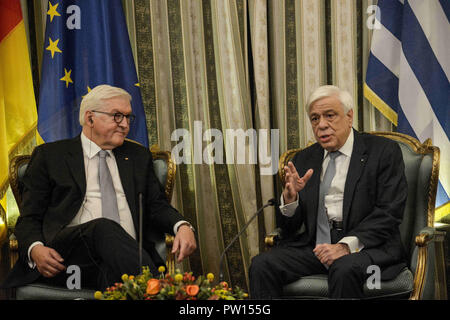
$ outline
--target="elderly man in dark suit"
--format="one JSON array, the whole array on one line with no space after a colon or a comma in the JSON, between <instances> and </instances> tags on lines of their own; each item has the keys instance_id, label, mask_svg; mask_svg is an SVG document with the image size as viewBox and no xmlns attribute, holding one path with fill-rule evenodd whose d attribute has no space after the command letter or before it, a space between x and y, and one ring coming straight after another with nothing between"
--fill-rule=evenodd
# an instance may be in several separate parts
<instances>
[{"instance_id":1,"label":"elderly man in dark suit","mask_svg":"<svg viewBox=\"0 0 450 320\"><path fill-rule=\"evenodd\" d=\"M329 294L330 298L363 298L363 285L368 276L367 269L371 264L380 267L382 280L395 277L405 265L403 248L399 231L407 195L407 187L401 150L395 142L374 135L359 133L352 128L353 119L352 100L350 94L334 86L322 86L311 95L307 105L308 114L317 143L297 153L285 169L286 181L279 209L283 239L280 245L255 257L250 268L250 296L256 299L281 297L283 286L304 276L314 274L328 274Z\"/></svg>"},{"instance_id":2,"label":"elderly man in dark suit","mask_svg":"<svg viewBox=\"0 0 450 320\"><path fill-rule=\"evenodd\" d=\"M120 280L122 273L135 274L140 272L137 232L139 228L139 193L143 194L143 226L144 234L142 264L148 266L153 274L157 274L157 268L164 263L155 250L154 244L146 238L149 228L158 228L164 232L175 234L173 251L177 253L179 262L192 253L196 247L195 237L190 225L167 201L154 172L151 152L138 144L125 140L133 118L130 95L122 89L106 85L100 85L93 89L83 98L80 109L80 123L83 127L81 135L73 139L44 144L35 148L24 178L23 209L17 223L15 232L19 245L19 259L6 281L6 287L12 287L32 282L39 278L46 282L65 286L68 275L64 272L69 265L78 265L81 269L81 282L83 287L105 288Z\"/></svg>"}]
</instances>

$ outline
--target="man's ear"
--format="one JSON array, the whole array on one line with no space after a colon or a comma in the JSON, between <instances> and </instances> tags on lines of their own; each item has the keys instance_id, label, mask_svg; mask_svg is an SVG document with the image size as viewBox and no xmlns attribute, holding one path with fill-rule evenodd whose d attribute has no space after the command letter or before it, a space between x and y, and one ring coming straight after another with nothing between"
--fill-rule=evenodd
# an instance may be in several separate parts
<instances>
[{"instance_id":1,"label":"man's ear","mask_svg":"<svg viewBox=\"0 0 450 320\"><path fill-rule=\"evenodd\" d=\"M90 110L86 111L85 116L85 122L89 127L93 127L93 114Z\"/></svg>"},{"instance_id":2,"label":"man's ear","mask_svg":"<svg viewBox=\"0 0 450 320\"><path fill-rule=\"evenodd\" d=\"M349 120L350 127L352 127L353 123L353 109L351 109L347 112L347 116Z\"/></svg>"}]
</instances>

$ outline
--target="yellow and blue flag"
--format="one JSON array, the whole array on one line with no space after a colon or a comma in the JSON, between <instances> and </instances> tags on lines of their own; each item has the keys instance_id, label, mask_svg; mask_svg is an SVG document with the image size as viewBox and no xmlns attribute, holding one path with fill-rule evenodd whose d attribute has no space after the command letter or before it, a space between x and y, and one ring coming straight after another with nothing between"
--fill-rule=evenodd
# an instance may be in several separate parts
<instances>
[{"instance_id":1,"label":"yellow and blue flag","mask_svg":"<svg viewBox=\"0 0 450 320\"><path fill-rule=\"evenodd\" d=\"M107 84L122 88L132 95L132 109L137 119L131 124L130 131L127 137L148 147L148 139L145 115L123 10L121 0L50 0L48 4L43 60L40 86L38 112L38 131L44 142L51 142L57 140L74 137L82 131L79 122L79 111L81 99L94 87L101 84Z\"/></svg>"},{"instance_id":2,"label":"yellow and blue flag","mask_svg":"<svg viewBox=\"0 0 450 320\"><path fill-rule=\"evenodd\" d=\"M25 25L22 15L20 0L0 0L0 205L6 212L6 192L9 185L8 171L10 158L22 152L24 146L33 144L36 131L37 116L36 105L26 33ZM6 218L2 213L0 208L0 245L6 238Z\"/></svg>"},{"instance_id":3,"label":"yellow and blue flag","mask_svg":"<svg viewBox=\"0 0 450 320\"><path fill-rule=\"evenodd\" d=\"M450 204L449 200L450 190L450 75L450 0L378 0L377 26L373 34L364 92L366 98L397 126L398 131L414 137L423 142L428 138L432 139L433 144L439 147L441 152L440 163L440 173L436 203L438 217L450 214Z\"/></svg>"}]
</instances>

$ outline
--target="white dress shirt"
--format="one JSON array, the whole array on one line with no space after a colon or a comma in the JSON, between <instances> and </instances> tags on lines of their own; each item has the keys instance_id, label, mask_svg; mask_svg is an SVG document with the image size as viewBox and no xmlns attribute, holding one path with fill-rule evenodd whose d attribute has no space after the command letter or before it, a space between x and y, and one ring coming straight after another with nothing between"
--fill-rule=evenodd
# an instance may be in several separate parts
<instances>
[{"instance_id":1,"label":"white dress shirt","mask_svg":"<svg viewBox=\"0 0 450 320\"><path fill-rule=\"evenodd\" d=\"M89 139L82 133L81 140L83 150L86 179L86 193L81 207L76 215L73 219L67 226L75 226L102 217L102 205L98 171L99 165L99 152L101 148ZM127 233L136 240L136 234L131 213L126 198L123 188L114 154L110 149L105 151L110 155L106 157L106 162L111 174L112 179L117 198L117 202L120 220L120 224Z\"/></svg>"},{"instance_id":2,"label":"white dress shirt","mask_svg":"<svg viewBox=\"0 0 450 320\"><path fill-rule=\"evenodd\" d=\"M354 134L352 129L346 142L339 150L341 154L335 159L336 167L336 173L331 183L328 193L325 197L325 206L329 220L339 221L343 221L343 201L345 185L351 157L353 149ZM353 236L341 238L340 243L344 243L348 245L351 253L358 252L364 247L357 237ZM284 205L283 195L281 195L281 204L280 209L283 215L289 217L293 216L298 205L298 199L290 204ZM324 155L324 159L322 165L322 170L320 180L322 180L330 159L329 152L325 150Z\"/></svg>"},{"instance_id":3,"label":"white dress shirt","mask_svg":"<svg viewBox=\"0 0 450 320\"><path fill-rule=\"evenodd\" d=\"M98 145L89 139L81 132L81 140L84 158L84 162L86 178L86 193L81 207L76 215L66 227L75 226L102 217L102 209L101 196L98 173L99 162L99 158L98 154L101 149ZM123 188L114 154L111 150L106 150L110 156L106 156L106 161L111 174L114 187L116 193L120 222L120 224L127 233L136 240L136 234L130 209ZM35 264L31 259L30 254L33 247L38 244L44 244L38 241L30 245L28 250L29 266L34 269ZM176 223L174 227L174 234L176 234L179 226L183 224L190 224L184 220Z\"/></svg>"}]
</instances>

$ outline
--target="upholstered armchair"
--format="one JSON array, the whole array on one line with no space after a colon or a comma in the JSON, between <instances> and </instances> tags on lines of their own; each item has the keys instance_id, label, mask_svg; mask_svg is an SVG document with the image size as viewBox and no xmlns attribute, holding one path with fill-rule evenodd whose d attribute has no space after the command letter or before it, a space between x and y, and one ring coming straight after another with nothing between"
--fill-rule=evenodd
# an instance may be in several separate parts
<instances>
[{"instance_id":1,"label":"upholstered armchair","mask_svg":"<svg viewBox=\"0 0 450 320\"><path fill-rule=\"evenodd\" d=\"M371 290L365 284L364 291L367 298L393 299L408 298L413 300L422 299L447 299L446 287L443 244L445 234L434 229L434 211L438 179L440 153L439 148L432 145L429 139L422 144L418 140L406 135L392 132L371 132L373 134L389 138L397 142L401 148L405 165L405 171L408 187L408 196L403 221L400 227L401 237L408 256L408 266L395 279L388 281L381 281L381 289ZM327 275L311 275L299 279L283 287L283 298L292 299L316 299L327 298L328 294ZM280 158L278 174L283 186L285 182L284 167L300 149L287 150ZM276 230L267 236L265 241L268 248L275 245L281 234L280 230Z\"/></svg>"},{"instance_id":2,"label":"upholstered armchair","mask_svg":"<svg viewBox=\"0 0 450 320\"><path fill-rule=\"evenodd\" d=\"M62 287L52 286L41 283L33 283L15 289L11 296L19 300L26 300L30 299L37 300L58 300L81 299L94 299L94 291L83 289L79 290L75 289L71 290ZM157 177L164 189L169 202L171 201L175 179L176 166L171 157L170 151L160 151L158 146L152 146L151 150L153 157L154 169ZM12 159L9 170L10 184L20 212L21 207L23 187L21 181L31 156L29 155L21 155ZM173 272L175 267L175 261L174 256L171 252L171 248L173 244L174 237L162 233L152 232L151 237L160 256L166 259L166 265L169 272ZM18 259L18 244L14 234L14 226L8 226L8 230L10 235L9 246L9 254L10 268L12 268Z\"/></svg>"}]
</instances>

